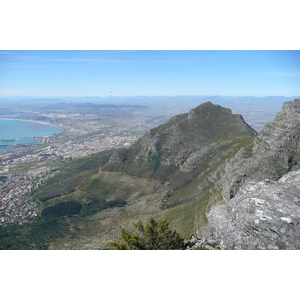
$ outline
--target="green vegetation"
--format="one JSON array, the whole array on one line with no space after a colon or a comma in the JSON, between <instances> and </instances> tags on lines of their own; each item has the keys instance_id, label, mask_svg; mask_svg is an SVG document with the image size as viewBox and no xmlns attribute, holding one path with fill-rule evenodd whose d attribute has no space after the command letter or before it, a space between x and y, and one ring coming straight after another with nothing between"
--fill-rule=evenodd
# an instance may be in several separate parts
<instances>
[{"instance_id":1,"label":"green vegetation","mask_svg":"<svg viewBox=\"0 0 300 300\"><path fill-rule=\"evenodd\" d=\"M82 205L79 203L75 201L68 201L66 202L61 202L53 206L48 207L43 210L41 214L43 218L44 217L58 217L70 215L78 214L82 208Z\"/></svg>"},{"instance_id":2,"label":"green vegetation","mask_svg":"<svg viewBox=\"0 0 300 300\"><path fill-rule=\"evenodd\" d=\"M216 243L214 243L210 245L212 246L212 247L217 250L221 250L221 247Z\"/></svg>"},{"instance_id":3,"label":"green vegetation","mask_svg":"<svg viewBox=\"0 0 300 300\"><path fill-rule=\"evenodd\" d=\"M76 190L76 189L80 183L81 184L84 180L83 176L79 175L76 176L72 176L72 173L66 173L64 172L54 177L49 179L46 185L35 194L38 200L44 202L50 199L58 197L62 195L66 195L71 193Z\"/></svg>"},{"instance_id":4,"label":"green vegetation","mask_svg":"<svg viewBox=\"0 0 300 300\"><path fill-rule=\"evenodd\" d=\"M79 229L77 224L81 217L85 217L91 215L108 208L117 207L121 207L127 204L126 201L118 201L120 200L108 201L102 200L87 204L81 204L75 201L61 202L53 206L45 208L41 213L42 217L37 217L34 220L23 225L16 225L0 226L0 250L46 250L53 241L60 239L73 237Z\"/></svg>"},{"instance_id":5,"label":"green vegetation","mask_svg":"<svg viewBox=\"0 0 300 300\"><path fill-rule=\"evenodd\" d=\"M148 132L146 131L130 131L129 133L133 135L140 136L142 136Z\"/></svg>"},{"instance_id":6,"label":"green vegetation","mask_svg":"<svg viewBox=\"0 0 300 300\"><path fill-rule=\"evenodd\" d=\"M108 245L114 250L169 250L184 249L188 246L184 242L185 238L175 231L169 228L169 222L165 219L158 222L152 218L150 218L145 226L140 219L137 223L133 223L133 226L137 229L139 233L132 232L125 229L121 228L120 234L123 241L121 242L112 242Z\"/></svg>"},{"instance_id":7,"label":"green vegetation","mask_svg":"<svg viewBox=\"0 0 300 300\"><path fill-rule=\"evenodd\" d=\"M193 249L194 250L210 250L204 247L200 246Z\"/></svg>"},{"instance_id":8,"label":"green vegetation","mask_svg":"<svg viewBox=\"0 0 300 300\"><path fill-rule=\"evenodd\" d=\"M83 191L97 191L102 190L108 188L108 184L107 182L102 180L98 178L95 179L91 180L90 180L86 182L81 186L80 185L80 190Z\"/></svg>"},{"instance_id":9,"label":"green vegetation","mask_svg":"<svg viewBox=\"0 0 300 300\"><path fill-rule=\"evenodd\" d=\"M36 218L33 222L22 225L9 225L4 227L0 226L0 250L45 250L49 248L49 244L52 240L64 237L70 235L69 225L66 219L40 218Z\"/></svg>"},{"instance_id":10,"label":"green vegetation","mask_svg":"<svg viewBox=\"0 0 300 300\"><path fill-rule=\"evenodd\" d=\"M294 152L290 153L290 156L288 160L288 171L290 171L294 169L298 164L297 155L297 153L292 153Z\"/></svg>"},{"instance_id":11,"label":"green vegetation","mask_svg":"<svg viewBox=\"0 0 300 300\"><path fill-rule=\"evenodd\" d=\"M83 191L89 190L93 182L94 181L90 180L88 181L81 186L80 185L80 190Z\"/></svg>"},{"instance_id":12,"label":"green vegetation","mask_svg":"<svg viewBox=\"0 0 300 300\"><path fill-rule=\"evenodd\" d=\"M20 249L18 250L29 249L34 249L33 244L28 238L20 226L16 225L9 225L4 227L0 226L0 249L3 250L15 250Z\"/></svg>"},{"instance_id":13,"label":"green vegetation","mask_svg":"<svg viewBox=\"0 0 300 300\"><path fill-rule=\"evenodd\" d=\"M89 216L108 208L117 207L122 207L126 205L127 203L126 201L122 200L117 200L109 201L102 200L98 201L95 201L91 203L83 204L82 210L80 212L80 216L83 217Z\"/></svg>"},{"instance_id":14,"label":"green vegetation","mask_svg":"<svg viewBox=\"0 0 300 300\"><path fill-rule=\"evenodd\" d=\"M25 228L28 228L27 237L35 247L39 247L39 245L43 245L44 249L48 249L49 245L52 240L65 237L71 235L70 229L70 225L67 218L37 218L32 224L28 224Z\"/></svg>"},{"instance_id":15,"label":"green vegetation","mask_svg":"<svg viewBox=\"0 0 300 300\"><path fill-rule=\"evenodd\" d=\"M64 165L58 169L59 173L55 176L49 179L46 184L35 193L35 199L39 201L44 202L49 200L63 195L67 195L75 191L80 187L84 190L89 188L89 181L86 180L94 175L98 173L100 167L108 162L111 153L104 152L100 155L96 155L92 157L82 158L74 160L64 163Z\"/></svg>"}]
</instances>

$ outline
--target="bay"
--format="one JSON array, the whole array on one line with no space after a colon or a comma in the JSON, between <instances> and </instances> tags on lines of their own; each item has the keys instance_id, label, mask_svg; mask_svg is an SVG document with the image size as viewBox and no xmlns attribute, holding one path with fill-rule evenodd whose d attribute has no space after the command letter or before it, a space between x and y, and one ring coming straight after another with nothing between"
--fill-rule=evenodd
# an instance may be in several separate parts
<instances>
[{"instance_id":1,"label":"bay","mask_svg":"<svg viewBox=\"0 0 300 300\"><path fill-rule=\"evenodd\" d=\"M37 138L54 134L62 133L61 129L54 126L38 122L33 121L10 119L0 119L0 145L8 145L8 147L1 146L0 153L6 148L10 149L13 144L29 144L39 142L39 140L30 140L33 138ZM5 140L13 140L16 139L16 141L2 141Z\"/></svg>"}]
</instances>

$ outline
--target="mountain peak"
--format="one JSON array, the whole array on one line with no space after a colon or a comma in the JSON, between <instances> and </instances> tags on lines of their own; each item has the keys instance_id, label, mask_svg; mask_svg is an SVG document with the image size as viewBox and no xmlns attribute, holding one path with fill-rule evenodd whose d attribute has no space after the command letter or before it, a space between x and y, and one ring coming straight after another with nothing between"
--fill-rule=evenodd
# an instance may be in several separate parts
<instances>
[{"instance_id":1,"label":"mountain peak","mask_svg":"<svg viewBox=\"0 0 300 300\"><path fill-rule=\"evenodd\" d=\"M231 110L226 108L221 107L220 105L216 105L209 101L204 103L203 103L195 108L191 109L188 114L188 118L190 119L197 118L201 117L210 118L216 117L217 114L232 114Z\"/></svg>"},{"instance_id":2,"label":"mountain peak","mask_svg":"<svg viewBox=\"0 0 300 300\"><path fill-rule=\"evenodd\" d=\"M279 115L287 115L288 118L292 120L299 120L300 118L300 99L294 99L294 101L285 102L282 108L282 110Z\"/></svg>"},{"instance_id":3,"label":"mountain peak","mask_svg":"<svg viewBox=\"0 0 300 300\"><path fill-rule=\"evenodd\" d=\"M224 108L219 105L215 105L210 102L206 102L193 109L187 114L183 114L173 117L165 123L151 130L129 148L116 150L116 152L112 155L108 166L103 168L107 170L120 171L133 175L165 181L175 172L186 173L198 173L205 168L214 155L229 143L235 139L255 136L256 132L244 121L241 115L232 114L230 109Z\"/></svg>"}]
</instances>

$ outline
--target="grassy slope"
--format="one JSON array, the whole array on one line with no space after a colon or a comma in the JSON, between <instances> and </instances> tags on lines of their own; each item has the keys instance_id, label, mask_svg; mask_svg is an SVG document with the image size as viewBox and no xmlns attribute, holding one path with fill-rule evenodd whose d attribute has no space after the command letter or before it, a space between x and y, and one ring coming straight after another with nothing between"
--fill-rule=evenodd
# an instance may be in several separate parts
<instances>
[{"instance_id":1,"label":"grassy slope","mask_svg":"<svg viewBox=\"0 0 300 300\"><path fill-rule=\"evenodd\" d=\"M65 167L65 171L69 170L68 175L65 179L63 173L56 176L46 185L39 190L36 196L40 196L52 189L65 193L65 194L43 202L44 208L62 201L78 201L84 205L98 201L116 201L125 200L127 203L125 207L114 207L101 210L86 216L79 213L78 215L66 217L65 220L68 224L67 231L72 233L60 238L52 240L50 249L102 249L106 247L107 242L114 240L118 237L120 226L126 227L139 219L145 220L151 216L168 219L173 227L183 234L188 235L194 232L200 233L206 223L205 213L212 202L220 200L211 182L207 181L207 177L211 174L227 159L231 157L240 147L252 144L253 138L240 138L231 142L225 141L223 151L218 154L218 159L214 156L204 170L193 179L179 189L173 191L166 182L134 176L119 172L106 172L99 170L99 165L96 156L90 161L86 159L70 162ZM74 183L73 188L67 193L70 182Z\"/></svg>"}]
</instances>

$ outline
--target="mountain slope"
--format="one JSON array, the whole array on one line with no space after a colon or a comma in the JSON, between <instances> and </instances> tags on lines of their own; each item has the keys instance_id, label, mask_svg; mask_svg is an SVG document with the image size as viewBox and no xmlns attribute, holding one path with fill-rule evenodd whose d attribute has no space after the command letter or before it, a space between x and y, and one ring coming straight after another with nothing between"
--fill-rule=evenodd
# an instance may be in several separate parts
<instances>
[{"instance_id":1,"label":"mountain slope","mask_svg":"<svg viewBox=\"0 0 300 300\"><path fill-rule=\"evenodd\" d=\"M189 181L203 171L213 156L227 146L228 142L240 138L251 137L256 135L255 131L245 123L241 115L232 114L230 110L214 104L207 102L191 110L188 114L184 114L173 117L167 122L151 130L129 148L125 149L119 149L111 156L109 164L102 168L108 171L120 171L132 175L156 179L162 181L169 181L173 188L179 188L184 182L184 180ZM181 183L177 186L178 183L176 179L179 175Z\"/></svg>"},{"instance_id":2,"label":"mountain slope","mask_svg":"<svg viewBox=\"0 0 300 300\"><path fill-rule=\"evenodd\" d=\"M170 220L172 225L176 226L186 234L193 232L200 234L204 229L206 222L206 213L213 202L220 200L220 194L214 190L214 182L209 179L218 167L235 154L242 148L251 146L257 133L243 121L242 116L233 114L229 109L207 102L193 109L187 114L183 114L173 117L167 122L151 130L130 147L116 150L111 157L108 164L101 168L102 172L112 173L119 172L135 177L139 177L158 181L166 187L167 191L161 200L161 207L159 215Z\"/></svg>"}]
</instances>

